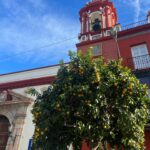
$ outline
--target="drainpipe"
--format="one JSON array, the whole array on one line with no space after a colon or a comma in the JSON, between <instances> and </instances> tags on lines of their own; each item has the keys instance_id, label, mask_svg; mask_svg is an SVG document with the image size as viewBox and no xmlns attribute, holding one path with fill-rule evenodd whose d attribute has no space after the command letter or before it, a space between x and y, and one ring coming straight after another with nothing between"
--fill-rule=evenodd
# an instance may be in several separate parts
<instances>
[{"instance_id":1,"label":"drainpipe","mask_svg":"<svg viewBox=\"0 0 150 150\"><path fill-rule=\"evenodd\" d=\"M114 39L116 43L117 49L117 51L118 59L122 58L121 57L120 50L118 42L118 31L121 31L121 26L119 23L116 27L115 25L115 28L112 28L111 31L111 35Z\"/></svg>"},{"instance_id":2,"label":"drainpipe","mask_svg":"<svg viewBox=\"0 0 150 150\"><path fill-rule=\"evenodd\" d=\"M116 36L114 38L116 42L117 50L118 55L118 59L122 58L121 57L119 46L118 41L118 31L116 31Z\"/></svg>"}]
</instances>

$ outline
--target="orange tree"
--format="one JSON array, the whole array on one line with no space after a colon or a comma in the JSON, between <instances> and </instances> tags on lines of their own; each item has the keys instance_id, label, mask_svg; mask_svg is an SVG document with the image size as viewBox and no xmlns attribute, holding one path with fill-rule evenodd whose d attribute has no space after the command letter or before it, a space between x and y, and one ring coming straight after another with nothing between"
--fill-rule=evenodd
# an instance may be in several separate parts
<instances>
[{"instance_id":1,"label":"orange tree","mask_svg":"<svg viewBox=\"0 0 150 150\"><path fill-rule=\"evenodd\" d=\"M57 74L56 79L48 89L42 94L37 93L35 90L31 89L31 94L36 94L37 98L32 111L34 118L33 123L34 121L36 127L33 139L34 147L41 147L47 150L53 149L54 150L67 150L68 145L73 144L75 150L81 150L82 141L85 140L91 149L96 147L100 149L107 149L107 143L109 143L112 148L117 146L119 150L122 146L126 149L135 150L143 150L144 144L144 129L148 116L149 99L147 95L147 87L139 83L139 80L133 75L129 69L122 66L120 61L110 61L109 63L105 64L101 58L94 60L92 59L90 54L83 56L74 54L70 52L70 63L67 65L62 64Z\"/></svg>"}]
</instances>

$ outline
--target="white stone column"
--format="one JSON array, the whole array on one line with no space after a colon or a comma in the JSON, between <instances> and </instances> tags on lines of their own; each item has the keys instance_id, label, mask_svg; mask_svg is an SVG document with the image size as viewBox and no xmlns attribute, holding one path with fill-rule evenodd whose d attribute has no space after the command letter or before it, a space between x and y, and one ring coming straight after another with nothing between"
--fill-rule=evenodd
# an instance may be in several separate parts
<instances>
[{"instance_id":1,"label":"white stone column","mask_svg":"<svg viewBox=\"0 0 150 150\"><path fill-rule=\"evenodd\" d=\"M21 114L17 116L16 121L16 125L14 131L15 129L15 135L14 148L13 146L14 150L18 150L20 141L21 139L24 122L25 118L25 113L24 115L22 114Z\"/></svg>"},{"instance_id":2,"label":"white stone column","mask_svg":"<svg viewBox=\"0 0 150 150\"><path fill-rule=\"evenodd\" d=\"M82 18L81 21L81 33L83 33L84 22L84 18Z\"/></svg>"},{"instance_id":3,"label":"white stone column","mask_svg":"<svg viewBox=\"0 0 150 150\"><path fill-rule=\"evenodd\" d=\"M11 132L8 142L6 149L7 150L18 150L19 144L22 134L23 126L24 124L25 114L18 114L14 119L12 132Z\"/></svg>"}]
</instances>

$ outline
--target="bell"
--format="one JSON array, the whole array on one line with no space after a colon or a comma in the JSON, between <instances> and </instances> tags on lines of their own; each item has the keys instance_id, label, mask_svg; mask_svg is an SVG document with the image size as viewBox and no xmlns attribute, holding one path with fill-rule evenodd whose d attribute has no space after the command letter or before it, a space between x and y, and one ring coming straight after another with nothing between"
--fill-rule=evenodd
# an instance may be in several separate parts
<instances>
[{"instance_id":1,"label":"bell","mask_svg":"<svg viewBox=\"0 0 150 150\"><path fill-rule=\"evenodd\" d=\"M93 24L93 30L94 32L101 31L101 26L100 22L97 22Z\"/></svg>"}]
</instances>

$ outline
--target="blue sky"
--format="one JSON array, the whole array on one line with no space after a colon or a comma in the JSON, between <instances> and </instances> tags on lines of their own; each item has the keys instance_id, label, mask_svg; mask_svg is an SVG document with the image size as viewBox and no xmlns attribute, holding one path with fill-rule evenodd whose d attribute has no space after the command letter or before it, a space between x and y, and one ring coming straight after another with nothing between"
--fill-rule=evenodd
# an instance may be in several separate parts
<instances>
[{"instance_id":1,"label":"blue sky","mask_svg":"<svg viewBox=\"0 0 150 150\"><path fill-rule=\"evenodd\" d=\"M79 10L83 7L88 0L30 0L0 0L0 74L22 70L44 66L56 64L63 59L67 62L68 60L67 53L68 55L68 50L76 51L75 45L77 42L77 36L80 30L79 16L78 14ZM141 20L146 19L147 12L150 8L150 0L114 0L115 6L116 6L119 18L119 22L124 25Z\"/></svg>"}]
</instances>

